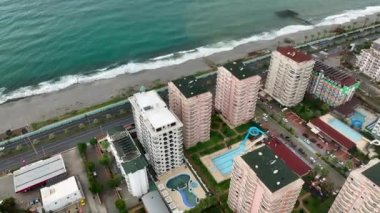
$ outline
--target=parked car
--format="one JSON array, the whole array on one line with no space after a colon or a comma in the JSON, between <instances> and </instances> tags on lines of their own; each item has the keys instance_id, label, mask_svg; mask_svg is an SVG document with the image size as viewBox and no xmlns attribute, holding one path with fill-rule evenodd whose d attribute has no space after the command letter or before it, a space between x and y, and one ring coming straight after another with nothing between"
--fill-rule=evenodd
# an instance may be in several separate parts
<instances>
[{"instance_id":1,"label":"parked car","mask_svg":"<svg viewBox=\"0 0 380 213\"><path fill-rule=\"evenodd\" d=\"M314 164L316 163L316 160L312 157L310 157L310 161Z\"/></svg>"},{"instance_id":2,"label":"parked car","mask_svg":"<svg viewBox=\"0 0 380 213\"><path fill-rule=\"evenodd\" d=\"M283 121L286 123L288 123L288 120L285 118L283 118Z\"/></svg>"}]
</instances>

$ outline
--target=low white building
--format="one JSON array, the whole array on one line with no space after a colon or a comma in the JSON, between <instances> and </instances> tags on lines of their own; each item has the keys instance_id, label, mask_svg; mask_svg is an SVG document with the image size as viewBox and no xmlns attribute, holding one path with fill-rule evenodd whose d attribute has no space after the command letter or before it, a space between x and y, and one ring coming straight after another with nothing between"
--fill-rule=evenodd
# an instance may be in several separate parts
<instances>
[{"instance_id":1,"label":"low white building","mask_svg":"<svg viewBox=\"0 0 380 213\"><path fill-rule=\"evenodd\" d=\"M80 201L84 199L84 197L78 182L74 176L69 178L51 186L42 188L40 191L41 195L42 203L45 212L54 212L62 210L76 204L80 203Z\"/></svg>"},{"instance_id":2,"label":"low white building","mask_svg":"<svg viewBox=\"0 0 380 213\"><path fill-rule=\"evenodd\" d=\"M372 45L370 49L364 49L362 50L360 55L358 58L357 64L356 64L363 73L371 78L376 81L380 81L380 38L376 40L375 40Z\"/></svg>"},{"instance_id":3,"label":"low white building","mask_svg":"<svg viewBox=\"0 0 380 213\"><path fill-rule=\"evenodd\" d=\"M147 173L147 163L143 156L142 156L135 143L128 131L124 130L110 135L110 132L108 133L107 138L110 143L110 149L116 160L117 165L120 170L122 175L127 183L129 193L136 197L140 197L148 192L149 187L149 183Z\"/></svg>"}]
</instances>

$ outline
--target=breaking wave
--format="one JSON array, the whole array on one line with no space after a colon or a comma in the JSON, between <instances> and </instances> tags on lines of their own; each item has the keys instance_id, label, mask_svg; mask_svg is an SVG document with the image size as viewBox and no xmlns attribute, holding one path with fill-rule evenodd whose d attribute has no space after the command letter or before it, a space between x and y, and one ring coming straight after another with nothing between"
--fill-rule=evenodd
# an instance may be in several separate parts
<instances>
[{"instance_id":1,"label":"breaking wave","mask_svg":"<svg viewBox=\"0 0 380 213\"><path fill-rule=\"evenodd\" d=\"M298 25L292 25L284 27L278 30L261 33L244 39L221 42L192 49L169 54L153 58L143 62L131 62L118 66L112 66L96 70L96 71L88 75L69 75L60 77L58 80L53 80L42 82L34 86L28 86L17 89L13 91L9 91L5 88L0 88L0 104L4 103L10 100L59 91L73 85L78 84L92 82L97 80L114 78L116 76L128 73L135 73L144 70L155 69L168 66L180 64L190 60L209 56L213 54L231 50L240 45L256 41L272 40L272 39L289 34L312 29L318 26L325 26L337 24L342 24L362 17L380 12L380 6L374 6L359 10L350 10L340 14L326 17L320 22L314 26Z\"/></svg>"}]
</instances>

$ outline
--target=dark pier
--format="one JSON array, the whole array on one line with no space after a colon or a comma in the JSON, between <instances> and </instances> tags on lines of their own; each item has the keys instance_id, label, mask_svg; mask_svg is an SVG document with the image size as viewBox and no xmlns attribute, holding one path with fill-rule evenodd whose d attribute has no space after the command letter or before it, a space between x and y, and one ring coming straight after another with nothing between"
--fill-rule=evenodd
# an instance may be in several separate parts
<instances>
[{"instance_id":1,"label":"dark pier","mask_svg":"<svg viewBox=\"0 0 380 213\"><path fill-rule=\"evenodd\" d=\"M277 15L282 18L290 18L295 20L303 24L309 25L313 25L314 24L309 21L301 17L300 17L298 13L292 10L286 9L288 10L285 10L277 11L276 14Z\"/></svg>"}]
</instances>

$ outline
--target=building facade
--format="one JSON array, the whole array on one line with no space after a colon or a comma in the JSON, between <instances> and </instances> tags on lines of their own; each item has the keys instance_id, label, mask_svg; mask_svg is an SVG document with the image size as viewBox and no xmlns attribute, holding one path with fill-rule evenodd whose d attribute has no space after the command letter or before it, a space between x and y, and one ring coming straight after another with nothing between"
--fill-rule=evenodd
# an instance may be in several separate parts
<instances>
[{"instance_id":1,"label":"building facade","mask_svg":"<svg viewBox=\"0 0 380 213\"><path fill-rule=\"evenodd\" d=\"M264 213L287 213L292 211L300 193L304 182L292 171L267 147L265 146L241 156L236 157L234 161L228 198L228 205L234 212L241 213L255 213L259 212Z\"/></svg>"},{"instance_id":2,"label":"building facade","mask_svg":"<svg viewBox=\"0 0 380 213\"><path fill-rule=\"evenodd\" d=\"M306 91L312 74L313 68L315 62L312 57L292 47L280 47L276 49L278 50L272 52L272 54L266 82L265 87L266 92L278 102L284 106L291 107L296 105L302 101Z\"/></svg>"},{"instance_id":3,"label":"building facade","mask_svg":"<svg viewBox=\"0 0 380 213\"><path fill-rule=\"evenodd\" d=\"M315 97L323 101L329 105L335 107L343 104L351 100L355 92L360 86L360 82L355 79L347 74L335 68L327 66L321 62L317 61L314 66L313 72L310 83L308 89L308 93L312 94Z\"/></svg>"},{"instance_id":4,"label":"building facade","mask_svg":"<svg viewBox=\"0 0 380 213\"><path fill-rule=\"evenodd\" d=\"M120 170L122 175L124 179L127 184L129 193L136 197L140 197L148 192L149 188L149 184L147 172L147 163L144 158L141 154L136 145L133 139L127 130L115 133L111 135L108 133L107 138L110 144L110 149L116 161L116 164Z\"/></svg>"},{"instance_id":5,"label":"building facade","mask_svg":"<svg viewBox=\"0 0 380 213\"><path fill-rule=\"evenodd\" d=\"M379 117L375 124L371 132L376 138L380 138L380 119Z\"/></svg>"},{"instance_id":6,"label":"building facade","mask_svg":"<svg viewBox=\"0 0 380 213\"><path fill-rule=\"evenodd\" d=\"M380 204L379 206L380 198L380 159L373 159L364 167L353 170L348 177L331 207L328 213L345 213L358 212L363 213L376 212L380 212Z\"/></svg>"},{"instance_id":7,"label":"building facade","mask_svg":"<svg viewBox=\"0 0 380 213\"><path fill-rule=\"evenodd\" d=\"M206 84L202 79L198 79L193 76L188 76L168 83L169 101L169 107L183 123L183 143L186 148L194 146L199 142L209 141L210 137L211 120L212 110L212 93L206 88Z\"/></svg>"},{"instance_id":8,"label":"building facade","mask_svg":"<svg viewBox=\"0 0 380 213\"><path fill-rule=\"evenodd\" d=\"M357 64L356 64L360 71L364 72L363 73L371 78L376 81L380 81L380 38L376 40L375 40L372 45L370 49L363 49L361 52L360 56L358 57Z\"/></svg>"},{"instance_id":9,"label":"building facade","mask_svg":"<svg viewBox=\"0 0 380 213\"><path fill-rule=\"evenodd\" d=\"M147 159L154 169L157 175L161 175L170 170L184 164L182 129L183 124L167 107L165 103L157 93L156 91L149 91L147 92L140 92L133 95L129 100L132 106L133 114L138 138L145 150L147 155Z\"/></svg>"},{"instance_id":10,"label":"building facade","mask_svg":"<svg viewBox=\"0 0 380 213\"><path fill-rule=\"evenodd\" d=\"M253 118L254 116L259 90L261 86L261 77L259 76L257 71L250 69L242 62L231 62L222 67L218 67L215 100L215 108L227 121L232 127L238 126L247 122Z\"/></svg>"}]
</instances>

